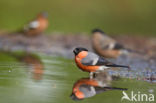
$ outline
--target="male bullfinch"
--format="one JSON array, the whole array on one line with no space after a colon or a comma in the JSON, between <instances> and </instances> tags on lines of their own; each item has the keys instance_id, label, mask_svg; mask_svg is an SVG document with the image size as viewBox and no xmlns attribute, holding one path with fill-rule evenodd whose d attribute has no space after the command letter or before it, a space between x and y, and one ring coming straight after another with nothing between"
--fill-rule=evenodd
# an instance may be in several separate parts
<instances>
[{"instance_id":1,"label":"male bullfinch","mask_svg":"<svg viewBox=\"0 0 156 103\"><path fill-rule=\"evenodd\" d=\"M87 78L83 78L79 80L74 84L71 96L70 95L71 99L76 100L80 100L91 97L95 96L95 95L106 91L113 90L128 90L125 88L120 88L107 86L103 87L103 85L101 88L99 81L94 79Z\"/></svg>"},{"instance_id":2,"label":"male bullfinch","mask_svg":"<svg viewBox=\"0 0 156 103\"><path fill-rule=\"evenodd\" d=\"M92 52L89 52L86 48L78 47L80 48L75 48L73 51L75 55L75 61L78 67L82 70L88 72L90 72L91 77L92 76L94 72L104 71L106 69L114 67L122 67L130 69L130 67L129 66L119 65L112 63L108 61L104 58L99 56L96 54Z\"/></svg>"},{"instance_id":3,"label":"male bullfinch","mask_svg":"<svg viewBox=\"0 0 156 103\"><path fill-rule=\"evenodd\" d=\"M48 26L48 18L47 20L48 14L45 12L41 13L39 13L35 19L27 24L27 25L24 26L24 34L28 36L35 36L40 35L43 31L44 33L44 31Z\"/></svg>"},{"instance_id":4,"label":"male bullfinch","mask_svg":"<svg viewBox=\"0 0 156 103\"><path fill-rule=\"evenodd\" d=\"M113 39L107 35L102 30L98 29L94 29L92 32L92 46L96 53L101 56L109 58L116 58L121 55L123 54L127 54L131 52L138 53L140 52L136 51L126 48L122 45L117 42Z\"/></svg>"}]
</instances>

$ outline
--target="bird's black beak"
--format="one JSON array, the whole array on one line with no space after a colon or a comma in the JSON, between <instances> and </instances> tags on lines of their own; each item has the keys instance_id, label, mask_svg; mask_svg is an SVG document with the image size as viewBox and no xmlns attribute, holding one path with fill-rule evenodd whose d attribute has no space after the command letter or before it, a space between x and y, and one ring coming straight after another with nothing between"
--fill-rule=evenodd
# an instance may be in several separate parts
<instances>
[{"instance_id":1,"label":"bird's black beak","mask_svg":"<svg viewBox=\"0 0 156 103\"><path fill-rule=\"evenodd\" d=\"M87 49L80 47L79 48L75 48L73 51L76 57L76 55L77 55L82 51L89 51Z\"/></svg>"},{"instance_id":2,"label":"bird's black beak","mask_svg":"<svg viewBox=\"0 0 156 103\"><path fill-rule=\"evenodd\" d=\"M75 97L76 96L72 93L70 96L71 99L73 100Z\"/></svg>"},{"instance_id":3,"label":"bird's black beak","mask_svg":"<svg viewBox=\"0 0 156 103\"><path fill-rule=\"evenodd\" d=\"M93 29L92 32L93 34L98 32L102 34L106 33L100 29Z\"/></svg>"}]
</instances>

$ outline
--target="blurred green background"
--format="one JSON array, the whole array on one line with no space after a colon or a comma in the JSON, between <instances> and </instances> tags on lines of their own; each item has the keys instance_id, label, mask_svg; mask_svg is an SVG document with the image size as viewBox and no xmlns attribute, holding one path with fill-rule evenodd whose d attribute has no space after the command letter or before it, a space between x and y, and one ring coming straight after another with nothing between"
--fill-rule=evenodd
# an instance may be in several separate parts
<instances>
[{"instance_id":1,"label":"blurred green background","mask_svg":"<svg viewBox=\"0 0 156 103\"><path fill-rule=\"evenodd\" d=\"M54 0L0 0L0 30L13 31L17 30L22 27L26 23L34 18L39 12L43 11L47 11L49 14L50 25L47 31L48 32L74 32L72 33L79 32L90 32L91 29L96 28L102 28L105 32L109 33L118 34L116 33L127 34L144 34L142 35L148 34L152 35L156 34L156 0Z\"/></svg>"}]
</instances>

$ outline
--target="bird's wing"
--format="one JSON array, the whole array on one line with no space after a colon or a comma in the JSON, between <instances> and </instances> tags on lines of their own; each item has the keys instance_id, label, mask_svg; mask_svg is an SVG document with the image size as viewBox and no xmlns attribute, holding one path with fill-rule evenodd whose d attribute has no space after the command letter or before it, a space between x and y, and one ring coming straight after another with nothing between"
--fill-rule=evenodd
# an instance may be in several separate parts
<instances>
[{"instance_id":1,"label":"bird's wing","mask_svg":"<svg viewBox=\"0 0 156 103\"><path fill-rule=\"evenodd\" d=\"M88 52L88 55L84 58L82 59L81 63L84 65L90 66L94 66L107 65L112 65L114 64L108 61L102 57L100 57L94 53L90 52Z\"/></svg>"},{"instance_id":2,"label":"bird's wing","mask_svg":"<svg viewBox=\"0 0 156 103\"><path fill-rule=\"evenodd\" d=\"M93 53L89 52L88 51L88 55L84 58L83 58L81 62L83 65L90 66L101 66L114 67L118 67L131 68L129 66L119 65L115 64L111 62L110 62L104 58L103 57L99 57L99 56Z\"/></svg>"},{"instance_id":3,"label":"bird's wing","mask_svg":"<svg viewBox=\"0 0 156 103\"><path fill-rule=\"evenodd\" d=\"M35 29L35 28L39 27L39 22L36 20L29 23L29 28Z\"/></svg>"},{"instance_id":4,"label":"bird's wing","mask_svg":"<svg viewBox=\"0 0 156 103\"><path fill-rule=\"evenodd\" d=\"M37 20L33 20L35 21L32 21L28 24L24 26L24 30L26 30L35 29L39 27L39 22Z\"/></svg>"},{"instance_id":5,"label":"bird's wing","mask_svg":"<svg viewBox=\"0 0 156 103\"><path fill-rule=\"evenodd\" d=\"M128 66L122 65L118 65L111 62L110 62L102 57L99 57L99 58L96 64L95 65L101 66L114 67L121 67L130 69L130 67Z\"/></svg>"},{"instance_id":6,"label":"bird's wing","mask_svg":"<svg viewBox=\"0 0 156 103\"><path fill-rule=\"evenodd\" d=\"M124 50L125 49L124 46L118 43L113 42L111 43L110 43L102 47L102 49L106 49L115 50Z\"/></svg>"},{"instance_id":7,"label":"bird's wing","mask_svg":"<svg viewBox=\"0 0 156 103\"><path fill-rule=\"evenodd\" d=\"M84 84L80 86L79 89L80 91L84 93L85 97L85 98L94 96L95 94L96 96L96 92L94 86L90 85L89 85Z\"/></svg>"},{"instance_id":8,"label":"bird's wing","mask_svg":"<svg viewBox=\"0 0 156 103\"><path fill-rule=\"evenodd\" d=\"M116 65L114 63L110 62L104 58L103 57L99 57L97 63L95 65L101 66L102 65L107 66L112 65Z\"/></svg>"},{"instance_id":9,"label":"bird's wing","mask_svg":"<svg viewBox=\"0 0 156 103\"><path fill-rule=\"evenodd\" d=\"M113 49L117 50L124 49L124 46L118 43L116 43L113 48Z\"/></svg>"},{"instance_id":10,"label":"bird's wing","mask_svg":"<svg viewBox=\"0 0 156 103\"><path fill-rule=\"evenodd\" d=\"M88 52L88 55L84 58L81 60L81 62L83 65L87 65L87 66L91 65L95 65L97 62L99 58L99 56L94 53L90 52Z\"/></svg>"},{"instance_id":11,"label":"bird's wing","mask_svg":"<svg viewBox=\"0 0 156 103\"><path fill-rule=\"evenodd\" d=\"M100 38L102 39L99 41L102 49L113 49L116 44L116 41L111 38L107 37L109 38L106 37L102 37L104 38Z\"/></svg>"}]
</instances>

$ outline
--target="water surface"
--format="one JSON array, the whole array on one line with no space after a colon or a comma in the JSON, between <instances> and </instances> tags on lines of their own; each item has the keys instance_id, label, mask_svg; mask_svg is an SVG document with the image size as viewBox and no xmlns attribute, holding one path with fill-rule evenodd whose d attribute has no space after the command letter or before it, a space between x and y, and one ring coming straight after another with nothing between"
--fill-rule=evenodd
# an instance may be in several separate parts
<instances>
[{"instance_id":1,"label":"water surface","mask_svg":"<svg viewBox=\"0 0 156 103\"><path fill-rule=\"evenodd\" d=\"M63 58L50 56L42 55L39 56L44 66L43 70L34 70L34 66L35 64L30 65L24 64L26 63L21 62L15 58L6 54L0 53L0 92L0 102L3 103L65 103L63 102L69 103L73 103L76 101L73 101L70 97L74 83L78 80L82 78L88 78L89 74L81 71L77 68L73 60L65 59ZM142 93L148 93L146 94L152 93L156 95L155 90L156 92L156 84L143 81L139 81L134 79L129 79L121 78L123 79L119 79L112 82L112 86L116 87L127 88L129 89L125 92L130 95L130 93L132 90L137 93L139 91ZM121 102L122 92L122 91L115 90L113 91L109 91L103 92L92 97L80 101L78 102L87 103L115 103L113 102L119 103ZM124 100L123 103L130 103L126 100Z\"/></svg>"}]
</instances>

